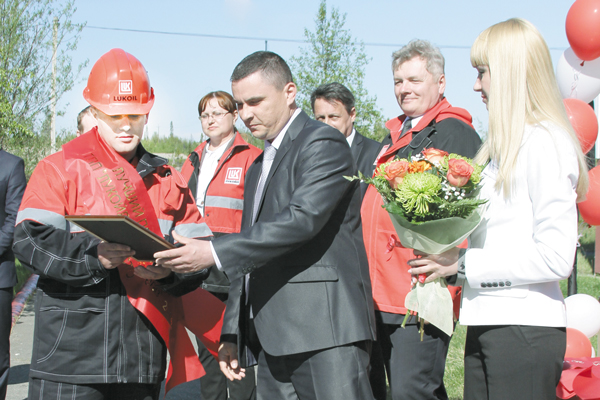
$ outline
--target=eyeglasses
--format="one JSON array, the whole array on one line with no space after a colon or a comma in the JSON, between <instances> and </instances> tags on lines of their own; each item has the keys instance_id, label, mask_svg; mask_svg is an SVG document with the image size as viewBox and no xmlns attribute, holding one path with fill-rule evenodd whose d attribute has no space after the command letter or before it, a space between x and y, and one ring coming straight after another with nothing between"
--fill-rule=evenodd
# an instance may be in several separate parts
<instances>
[{"instance_id":1,"label":"eyeglasses","mask_svg":"<svg viewBox=\"0 0 600 400\"><path fill-rule=\"evenodd\" d=\"M229 112L218 112L216 111L210 114L206 113L201 114L198 118L202 121L208 121L211 116L215 119L213 120L221 120L225 115L231 113Z\"/></svg>"}]
</instances>

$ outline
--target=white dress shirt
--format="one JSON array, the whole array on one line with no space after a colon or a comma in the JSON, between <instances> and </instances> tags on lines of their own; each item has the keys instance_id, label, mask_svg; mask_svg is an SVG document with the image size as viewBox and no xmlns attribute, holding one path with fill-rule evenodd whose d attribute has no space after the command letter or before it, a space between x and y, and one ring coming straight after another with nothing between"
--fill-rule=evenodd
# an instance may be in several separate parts
<instances>
[{"instance_id":1,"label":"white dress shirt","mask_svg":"<svg viewBox=\"0 0 600 400\"><path fill-rule=\"evenodd\" d=\"M519 325L565 327L566 319L563 298L558 281L568 278L572 270L578 237L577 226L576 192L579 170L573 143L562 129L554 125L545 124L526 127L513 178L514 182L510 199L505 199L502 191L494 187L498 170L495 163L490 163L483 172L481 197L489 200L481 225L473 232L465 258L465 276L459 322L464 325Z\"/></svg>"},{"instance_id":2,"label":"white dress shirt","mask_svg":"<svg viewBox=\"0 0 600 400\"><path fill-rule=\"evenodd\" d=\"M218 166L219 161L228 147L230 142L234 139L233 135L230 139L223 143L217 148L214 150L209 150L209 143L206 144L204 152L202 156L200 168L200 173L198 177L197 190L195 196L198 209L203 217L204 215L204 206L205 194Z\"/></svg>"},{"instance_id":3,"label":"white dress shirt","mask_svg":"<svg viewBox=\"0 0 600 400\"><path fill-rule=\"evenodd\" d=\"M421 115L417 117L410 118L411 122L413 128L417 126L421 119L422 119L423 115ZM406 117L405 122L409 120L409 118L407 118Z\"/></svg>"}]
</instances>

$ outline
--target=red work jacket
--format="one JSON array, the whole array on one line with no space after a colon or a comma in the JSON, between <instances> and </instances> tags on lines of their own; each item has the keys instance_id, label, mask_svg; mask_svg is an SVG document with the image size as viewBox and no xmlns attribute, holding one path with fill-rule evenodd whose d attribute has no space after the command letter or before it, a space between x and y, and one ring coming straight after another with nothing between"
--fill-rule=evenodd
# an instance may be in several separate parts
<instances>
[{"instance_id":1,"label":"red work jacket","mask_svg":"<svg viewBox=\"0 0 600 400\"><path fill-rule=\"evenodd\" d=\"M411 278L408 269L407 261L414 258L413 250L400 247L394 227L386 210L382 208L383 202L382 198L375 188L370 185L363 200L361 212L364 242L369 264L375 309L384 312L398 314L406 314L407 310L404 304L405 297L411 289ZM464 122L471 126L471 116L466 110L454 107L444 98L441 102L424 114L419 123L400 138L402 124L406 117L405 114L388 121L385 126L390 130L391 142L385 147L386 138L383 142L384 145L377 160L377 166L392 159L400 149L409 145L413 136L412 132L420 132L434 120L439 122L447 118L454 118ZM455 301L455 310L459 309L459 293L456 288L451 288L451 293Z\"/></svg>"},{"instance_id":2,"label":"red work jacket","mask_svg":"<svg viewBox=\"0 0 600 400\"><path fill-rule=\"evenodd\" d=\"M236 233L240 231L243 206L244 182L247 170L262 151L244 141L240 134L236 133L232 143L219 160L216 171L207 188L204 201L204 220L212 231L218 233ZM200 144L190 155L182 167L182 174L195 197L197 193L197 185L202 159L208 140Z\"/></svg>"}]
</instances>

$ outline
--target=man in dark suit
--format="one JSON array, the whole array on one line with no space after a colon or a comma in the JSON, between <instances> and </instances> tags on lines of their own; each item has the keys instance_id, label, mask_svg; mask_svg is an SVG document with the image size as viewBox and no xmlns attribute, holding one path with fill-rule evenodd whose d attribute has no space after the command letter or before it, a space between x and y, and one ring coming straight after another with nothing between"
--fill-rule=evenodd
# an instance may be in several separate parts
<instances>
[{"instance_id":1,"label":"man in dark suit","mask_svg":"<svg viewBox=\"0 0 600 400\"><path fill-rule=\"evenodd\" d=\"M258 360L257 399L373 399L367 375L370 344L374 337L374 317L367 262L363 244L359 209L361 200L358 183L346 180L344 176L356 174L351 152L343 136L336 130L307 116L295 104L296 89L289 68L283 59L274 53L260 51L250 55L240 62L232 74L232 90L240 116L254 136L265 141L265 151L250 168L246 177L242 231L204 243L175 236L186 246L156 254L157 263L181 272L189 272L215 265L226 273L232 282L222 335L220 358L222 370L231 380L243 374L238 365L238 343L247 345Z\"/></svg>"},{"instance_id":2,"label":"man in dark suit","mask_svg":"<svg viewBox=\"0 0 600 400\"><path fill-rule=\"evenodd\" d=\"M2 227L0 231L0 399L5 399L7 390L10 361L9 341L12 319L11 303L13 298L13 287L17 283L15 265L15 257L12 250L13 238L16 217L26 185L23 160L3 150L0 150L0 164L2 168L0 172L0 219Z\"/></svg>"},{"instance_id":3,"label":"man in dark suit","mask_svg":"<svg viewBox=\"0 0 600 400\"><path fill-rule=\"evenodd\" d=\"M356 117L355 98L348 88L337 82L320 85L311 95L311 106L316 120L323 122L339 130L346 138L351 149L352 155L360 172L364 175L370 177L372 176L380 144L374 140L365 137L359 133L354 128L354 122ZM365 182L361 182L361 191L363 198L368 186Z\"/></svg>"}]
</instances>

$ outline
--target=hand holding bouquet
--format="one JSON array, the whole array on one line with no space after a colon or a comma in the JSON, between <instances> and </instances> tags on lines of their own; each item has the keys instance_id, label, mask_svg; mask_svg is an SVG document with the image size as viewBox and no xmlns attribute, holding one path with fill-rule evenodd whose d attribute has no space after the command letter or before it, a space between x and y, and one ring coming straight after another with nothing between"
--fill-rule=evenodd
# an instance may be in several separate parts
<instances>
[{"instance_id":1,"label":"hand holding bouquet","mask_svg":"<svg viewBox=\"0 0 600 400\"><path fill-rule=\"evenodd\" d=\"M403 246L431 254L439 254L461 243L477 226L480 221L478 207L486 202L478 198L481 174L483 167L474 163L471 159L431 148L410 159L396 159L380 165L371 179L360 175L361 180L373 185L381 195Z\"/></svg>"},{"instance_id":2,"label":"hand holding bouquet","mask_svg":"<svg viewBox=\"0 0 600 400\"><path fill-rule=\"evenodd\" d=\"M388 212L402 246L430 254L440 254L462 243L481 222L480 206L487 201L478 198L482 168L484 167L474 163L471 159L432 148L408 159L395 159L378 166L372 178L368 178L359 173L359 177L347 178L352 180L360 179L374 186L383 198L385 208ZM428 321L449 335L453 332L452 301L444 279L439 278L426 284L422 278L404 300L406 308L416 313L420 318Z\"/></svg>"}]
</instances>

